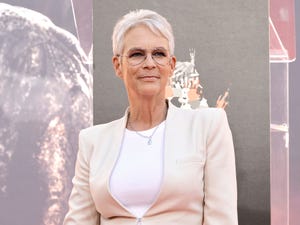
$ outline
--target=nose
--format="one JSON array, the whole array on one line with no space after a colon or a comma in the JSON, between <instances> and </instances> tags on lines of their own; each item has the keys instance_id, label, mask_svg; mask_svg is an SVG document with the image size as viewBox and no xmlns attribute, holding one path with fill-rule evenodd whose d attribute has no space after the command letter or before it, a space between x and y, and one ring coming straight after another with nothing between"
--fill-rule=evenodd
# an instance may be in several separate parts
<instances>
[{"instance_id":1,"label":"nose","mask_svg":"<svg viewBox=\"0 0 300 225\"><path fill-rule=\"evenodd\" d=\"M156 67L156 64L152 56L152 54L147 54L145 60L143 64L143 67L148 68L152 68Z\"/></svg>"}]
</instances>

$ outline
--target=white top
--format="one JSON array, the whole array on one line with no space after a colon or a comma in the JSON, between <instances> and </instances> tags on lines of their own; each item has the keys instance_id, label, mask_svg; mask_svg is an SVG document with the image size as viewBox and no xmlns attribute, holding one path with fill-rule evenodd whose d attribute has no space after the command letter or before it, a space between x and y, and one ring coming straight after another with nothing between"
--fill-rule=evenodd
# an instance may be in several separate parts
<instances>
[{"instance_id":1,"label":"white top","mask_svg":"<svg viewBox=\"0 0 300 225\"><path fill-rule=\"evenodd\" d=\"M110 178L110 186L111 194L137 218L142 218L143 216L153 203L158 195L161 185L163 177L163 163L164 139L165 121L156 127L143 131L136 132L126 129L125 132L123 141L117 161ZM148 145L148 140L145 136L151 136L153 133L151 145Z\"/></svg>"}]
</instances>

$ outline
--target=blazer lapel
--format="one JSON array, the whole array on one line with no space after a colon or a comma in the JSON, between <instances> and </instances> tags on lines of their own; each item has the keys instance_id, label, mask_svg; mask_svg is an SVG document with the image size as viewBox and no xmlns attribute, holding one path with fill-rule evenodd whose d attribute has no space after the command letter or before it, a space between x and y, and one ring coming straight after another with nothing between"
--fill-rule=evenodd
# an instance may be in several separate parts
<instances>
[{"instance_id":1,"label":"blazer lapel","mask_svg":"<svg viewBox=\"0 0 300 225\"><path fill-rule=\"evenodd\" d=\"M111 212L119 212L121 216L130 217L134 216L111 194L109 182L110 182L110 177L115 165L119 155L122 143L127 121L128 109L127 109L124 116L120 119L116 121L107 129L107 133L105 139L104 137L105 142L101 141L97 144L98 148L107 148L106 154L99 157L97 156L93 158L106 158L102 161L102 165L99 165L99 162L94 164L100 166L100 173L95 166L97 175L94 177L92 182L96 185L93 187L95 193L101 190L101 199L96 199L96 206L98 202L107 202L106 206L100 206L101 210L104 214L109 216ZM98 196L97 194L94 196Z\"/></svg>"},{"instance_id":2,"label":"blazer lapel","mask_svg":"<svg viewBox=\"0 0 300 225\"><path fill-rule=\"evenodd\" d=\"M158 194L156 199L146 213L146 216L149 215L157 214L159 212L164 210L165 209L159 207L165 207L160 203L168 194L168 190L170 190L168 187L169 184L168 179L170 176L167 174L171 174L174 167L174 162L176 162L176 155L174 151L176 151L176 140L173 138L176 137L176 130L178 129L178 125L176 123L175 106L173 106L170 102L167 116L166 121L165 134L164 155L163 164L164 162L163 178L159 193Z\"/></svg>"}]
</instances>

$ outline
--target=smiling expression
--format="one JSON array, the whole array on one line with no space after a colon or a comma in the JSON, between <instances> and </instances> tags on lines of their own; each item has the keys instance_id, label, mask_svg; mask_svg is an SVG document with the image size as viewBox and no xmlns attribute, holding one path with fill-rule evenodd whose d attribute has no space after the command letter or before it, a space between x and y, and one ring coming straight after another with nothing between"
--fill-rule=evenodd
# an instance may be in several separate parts
<instances>
[{"instance_id":1,"label":"smiling expression","mask_svg":"<svg viewBox=\"0 0 300 225\"><path fill-rule=\"evenodd\" d=\"M124 46L122 56L113 56L113 62L116 73L124 82L129 97L138 97L142 96L153 97L157 96L165 98L165 88L169 78L174 71L176 59L174 56L170 56L168 40L163 36L153 33L149 28L144 25L138 25L127 32L124 38Z\"/></svg>"}]
</instances>

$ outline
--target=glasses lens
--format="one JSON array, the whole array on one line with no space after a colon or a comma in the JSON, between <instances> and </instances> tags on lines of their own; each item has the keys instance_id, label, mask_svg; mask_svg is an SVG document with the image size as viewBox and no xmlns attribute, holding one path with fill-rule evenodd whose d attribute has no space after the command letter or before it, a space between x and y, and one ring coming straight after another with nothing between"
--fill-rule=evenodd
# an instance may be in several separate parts
<instances>
[{"instance_id":1,"label":"glasses lens","mask_svg":"<svg viewBox=\"0 0 300 225\"><path fill-rule=\"evenodd\" d=\"M128 63L133 66L138 65L142 63L147 59L147 55L145 52L139 51L137 52L133 52L126 56ZM169 57L167 57L168 53L162 50L156 50L152 52L151 57L153 61L157 64L164 66L164 65L168 64L169 60Z\"/></svg>"},{"instance_id":2,"label":"glasses lens","mask_svg":"<svg viewBox=\"0 0 300 225\"><path fill-rule=\"evenodd\" d=\"M130 55L127 57L128 63L134 66L135 65L141 64L144 60L145 62L146 56L142 54L132 54L134 55Z\"/></svg>"},{"instance_id":3,"label":"glasses lens","mask_svg":"<svg viewBox=\"0 0 300 225\"><path fill-rule=\"evenodd\" d=\"M164 65L163 66L167 64L169 59L168 57L159 55L153 55L152 57L155 62L160 65Z\"/></svg>"}]
</instances>

